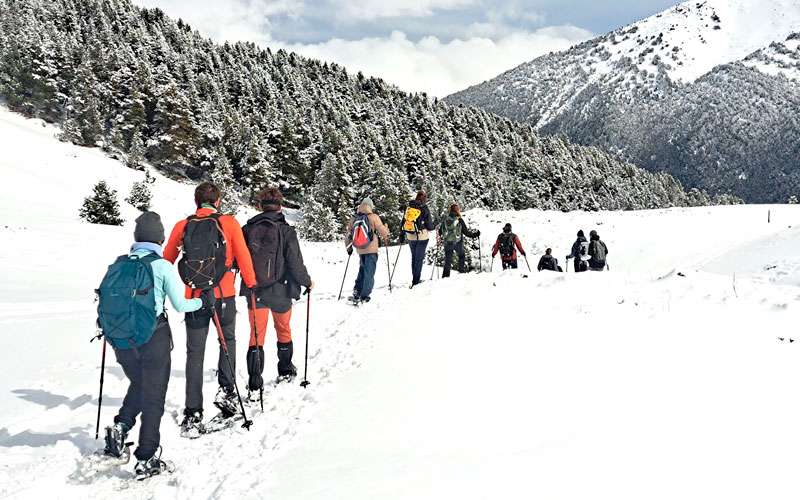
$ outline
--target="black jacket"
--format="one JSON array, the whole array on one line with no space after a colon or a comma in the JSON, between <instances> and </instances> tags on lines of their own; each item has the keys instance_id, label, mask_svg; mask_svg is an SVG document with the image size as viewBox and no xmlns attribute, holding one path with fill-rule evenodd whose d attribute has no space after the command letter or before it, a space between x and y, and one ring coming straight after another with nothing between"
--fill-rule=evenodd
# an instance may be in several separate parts
<instances>
[{"instance_id":1,"label":"black jacket","mask_svg":"<svg viewBox=\"0 0 800 500\"><path fill-rule=\"evenodd\" d=\"M609 252L606 244L598 238L596 239L592 238L590 242L588 252L590 256L589 265L590 269L602 269L606 267L606 262L605 258L599 261L596 257L597 253L596 247L602 246L604 255L607 256Z\"/></svg>"},{"instance_id":2,"label":"black jacket","mask_svg":"<svg viewBox=\"0 0 800 500\"><path fill-rule=\"evenodd\" d=\"M260 299L268 304L276 302L284 302L294 299L300 299L301 287L311 287L311 279L304 263L297 235L295 229L287 223L283 213L271 211L259 214L249 220L242 230L246 232L248 227L264 219L268 219L278 224L283 247L284 267L285 271L283 279L269 287L256 289L257 294ZM242 283L241 295L248 296L250 292Z\"/></svg>"}]
</instances>

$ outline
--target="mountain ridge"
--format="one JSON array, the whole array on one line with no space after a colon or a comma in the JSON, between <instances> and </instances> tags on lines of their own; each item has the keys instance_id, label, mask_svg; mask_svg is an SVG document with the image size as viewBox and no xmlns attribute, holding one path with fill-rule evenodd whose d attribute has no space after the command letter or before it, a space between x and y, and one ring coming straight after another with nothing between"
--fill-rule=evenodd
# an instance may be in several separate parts
<instances>
[{"instance_id":1,"label":"mountain ridge","mask_svg":"<svg viewBox=\"0 0 800 500\"><path fill-rule=\"evenodd\" d=\"M478 106L491 112L529 124L545 134L562 134L579 144L594 145L653 171L668 171L689 186L708 189L713 193L732 193L757 202L784 201L800 189L796 162L789 144L776 144L771 139L766 147L742 141L738 124L725 120L730 113L716 112L712 104L723 109L740 107L740 101L753 102L753 109L743 110L755 128L776 120L771 116L757 119L763 101L767 101L768 112L792 124L787 141L800 140L797 109L785 105L797 102L796 82L800 76L800 50L797 42L800 29L800 0L776 0L765 7L752 0L713 0L683 3L656 15L578 45L566 51L539 57L484 83L447 97L447 102ZM790 152L780 157L773 155L768 165L758 170L771 172L775 180L760 182L751 165L760 162L759 155L742 156L735 161L725 156L703 158L700 144L676 144L673 136L683 134L677 127L687 102L701 109L704 121L716 122L716 132L705 137L703 143L721 142L726 149L785 150ZM674 126L663 135L635 133L636 142L626 135L635 126L653 127L641 113L663 105L674 109L672 114L656 113ZM709 99L707 81L716 78L728 97ZM751 92L762 83L762 74L774 79L773 93L766 95ZM733 30L750 29L756 24L762 27L738 38ZM758 72L730 71L738 64ZM737 82L724 81L725 74L745 79ZM694 168L703 171L700 176L685 174ZM692 148L690 157L674 150Z\"/></svg>"}]
</instances>

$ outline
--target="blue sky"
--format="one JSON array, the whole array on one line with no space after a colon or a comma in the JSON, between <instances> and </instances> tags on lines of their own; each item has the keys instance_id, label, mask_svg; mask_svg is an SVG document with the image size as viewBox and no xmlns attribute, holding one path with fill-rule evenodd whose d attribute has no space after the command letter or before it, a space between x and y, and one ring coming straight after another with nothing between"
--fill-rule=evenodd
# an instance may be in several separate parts
<instances>
[{"instance_id":1,"label":"blue sky","mask_svg":"<svg viewBox=\"0 0 800 500\"><path fill-rule=\"evenodd\" d=\"M406 90L427 92L432 95L443 96L493 77L502 72L551 51L563 50L574 44L659 12L677 3L670 0L625 0L603 1L581 0L133 0L139 5L162 8L169 16L182 18L203 33L219 41L247 40L275 48L283 47L308 56L343 64L351 70L381 77Z\"/></svg>"}]
</instances>

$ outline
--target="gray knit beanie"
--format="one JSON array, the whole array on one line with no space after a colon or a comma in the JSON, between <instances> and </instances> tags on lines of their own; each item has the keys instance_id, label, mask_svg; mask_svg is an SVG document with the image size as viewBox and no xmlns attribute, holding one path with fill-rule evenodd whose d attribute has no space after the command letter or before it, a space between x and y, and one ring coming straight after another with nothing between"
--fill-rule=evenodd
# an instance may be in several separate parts
<instances>
[{"instance_id":1,"label":"gray knit beanie","mask_svg":"<svg viewBox=\"0 0 800 500\"><path fill-rule=\"evenodd\" d=\"M164 227L159 214L152 212L144 212L135 220L136 224L134 235L135 242L148 242L162 244L165 239Z\"/></svg>"},{"instance_id":2,"label":"gray knit beanie","mask_svg":"<svg viewBox=\"0 0 800 500\"><path fill-rule=\"evenodd\" d=\"M362 200L362 205L368 206L370 210L374 210L375 208L374 204L370 197L365 197L363 201Z\"/></svg>"}]
</instances>

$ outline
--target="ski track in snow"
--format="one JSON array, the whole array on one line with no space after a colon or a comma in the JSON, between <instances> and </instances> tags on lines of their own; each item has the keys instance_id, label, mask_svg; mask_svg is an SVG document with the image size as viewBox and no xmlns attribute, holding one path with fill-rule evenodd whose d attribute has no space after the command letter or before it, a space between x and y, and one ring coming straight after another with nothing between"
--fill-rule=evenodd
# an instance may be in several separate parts
<instances>
[{"instance_id":1,"label":"ski track in snow","mask_svg":"<svg viewBox=\"0 0 800 500\"><path fill-rule=\"evenodd\" d=\"M108 264L130 244L135 210L122 208L127 224L121 228L90 226L75 220L80 202L99 178L105 178L124 195L131 182L142 177L96 152L54 142L53 129L0 110L0 135L19 145L0 157L0 219L0 274L0 345L5 370L0 385L0 498L375 498L631 498L798 498L800 491L792 481L798 462L800 408L794 401L798 344L778 340L792 338L800 301L800 206L747 206L604 213L514 212L470 212L467 218L482 230L483 266L489 269L492 240L505 222L513 222L534 267L545 248L552 247L563 268L576 228L598 229L609 246L610 273L564 274L519 272L472 274L428 282L410 291L409 251L403 247L392 293L387 288L385 253L381 252L372 302L356 309L336 300L346 259L341 244L302 244L307 263L318 288L312 296L308 389L296 383L266 386L263 414L256 403L247 408L255 423L249 432L238 427L190 441L177 436L184 395L185 331L179 314L170 315L173 336L172 373L161 430L164 458L175 462L177 472L140 483L132 481L133 464L99 471L85 462L103 443L94 439L100 344L88 342L94 331L93 291ZM191 187L157 175L153 205L169 227L190 209ZM108 425L120 404L127 382L109 351L101 425ZM204 394L207 419L213 415L217 345L212 328L207 344ZM245 387L248 321L240 300L237 322L239 388ZM303 371L306 300L294 308L295 363ZM267 335L265 379L275 376L275 338L271 328ZM358 269L353 258L345 285L346 296ZM32 175L42 164L64 167ZM24 187L35 177L37 197Z\"/></svg>"}]
</instances>

